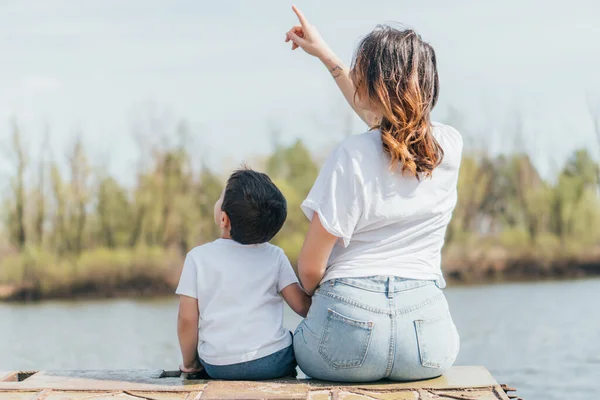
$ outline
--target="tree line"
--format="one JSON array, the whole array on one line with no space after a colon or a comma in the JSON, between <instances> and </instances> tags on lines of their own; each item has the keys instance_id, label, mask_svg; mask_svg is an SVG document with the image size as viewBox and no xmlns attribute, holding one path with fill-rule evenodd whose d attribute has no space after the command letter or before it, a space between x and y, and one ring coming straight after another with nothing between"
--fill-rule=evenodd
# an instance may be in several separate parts
<instances>
[{"instance_id":1,"label":"tree line","mask_svg":"<svg viewBox=\"0 0 600 400\"><path fill-rule=\"evenodd\" d=\"M86 288L131 286L137 282L161 281L169 288L174 284L183 255L195 245L215 239L219 230L213 221L213 206L221 192L229 171L217 173L206 166L194 167L190 148L185 144L153 146L148 153L149 161L136 168L133 184L124 184L106 170L93 165L80 139L76 138L65 160L53 159L46 154L34 159L23 142L25 137L14 120L11 127L10 161L12 166L9 189L2 194L0 235L6 244L0 247L0 284L29 285L39 291L53 293L75 285L83 292ZM480 149L467 149L463 156L458 186L459 200L446 236L446 260L456 271L469 264L468 275L484 257L488 266L492 259L508 259L534 257L551 261L565 255L580 257L596 254L600 240L600 176L598 164L587 149L576 150L550 180L541 176L527 153L491 154ZM288 220L273 242L284 249L294 264L297 258L308 224L300 209L300 204L310 189L319 171L319 163L300 139L290 145L276 145L272 153L251 167L267 172L286 195L289 207Z\"/></svg>"}]
</instances>

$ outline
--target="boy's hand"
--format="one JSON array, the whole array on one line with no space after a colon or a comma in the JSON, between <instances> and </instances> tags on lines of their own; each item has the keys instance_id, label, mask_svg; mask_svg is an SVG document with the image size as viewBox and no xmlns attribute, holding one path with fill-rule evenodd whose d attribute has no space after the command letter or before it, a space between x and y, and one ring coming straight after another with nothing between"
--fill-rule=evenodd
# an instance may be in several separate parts
<instances>
[{"instance_id":1,"label":"boy's hand","mask_svg":"<svg viewBox=\"0 0 600 400\"><path fill-rule=\"evenodd\" d=\"M192 364L188 366L182 364L179 368L181 372L190 374L200 372L204 369L201 363L200 363L198 359L194 360Z\"/></svg>"},{"instance_id":2,"label":"boy's hand","mask_svg":"<svg viewBox=\"0 0 600 400\"><path fill-rule=\"evenodd\" d=\"M292 310L302 317L306 317L309 309L312 303L312 299L297 282L286 287L281 291L281 295Z\"/></svg>"}]
</instances>

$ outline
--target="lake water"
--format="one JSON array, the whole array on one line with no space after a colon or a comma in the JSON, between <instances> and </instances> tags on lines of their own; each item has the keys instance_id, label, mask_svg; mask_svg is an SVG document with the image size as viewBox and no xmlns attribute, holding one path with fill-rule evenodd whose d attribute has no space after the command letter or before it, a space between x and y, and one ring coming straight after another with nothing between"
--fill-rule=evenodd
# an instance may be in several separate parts
<instances>
[{"instance_id":1,"label":"lake water","mask_svg":"<svg viewBox=\"0 0 600 400\"><path fill-rule=\"evenodd\" d=\"M446 292L461 338L461 351L457 365L485 365L499 381L518 388L518 394L527 399L583 399L600 398L600 279L575 281L509 284L447 288ZM176 369L179 364L179 353L176 334L177 299L170 298L150 301L121 300L69 302L46 302L26 305L0 304L0 370L31 369L92 369L153 368ZM286 314L286 327L293 329L300 319L290 312Z\"/></svg>"}]
</instances>

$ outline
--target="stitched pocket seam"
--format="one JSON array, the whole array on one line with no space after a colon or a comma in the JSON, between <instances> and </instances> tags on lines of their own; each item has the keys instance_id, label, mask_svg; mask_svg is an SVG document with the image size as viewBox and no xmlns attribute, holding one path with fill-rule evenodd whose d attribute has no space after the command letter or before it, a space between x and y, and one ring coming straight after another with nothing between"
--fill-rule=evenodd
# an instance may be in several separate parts
<instances>
[{"instance_id":1,"label":"stitched pocket seam","mask_svg":"<svg viewBox=\"0 0 600 400\"><path fill-rule=\"evenodd\" d=\"M367 355L370 346L373 327L374 323L370 321L360 321L346 317L328 308L327 321L325 325L323 334L320 341L318 351L323 358L331 367L335 369L354 368L362 366ZM326 344L329 340L330 329L332 321L339 321L360 329L367 331L367 334L361 345L361 348L358 359L354 360L333 360L326 350Z\"/></svg>"},{"instance_id":2,"label":"stitched pocket seam","mask_svg":"<svg viewBox=\"0 0 600 400\"><path fill-rule=\"evenodd\" d=\"M418 348L422 366L426 367L439 369L446 365L450 361L452 360L456 351L453 349L446 354L443 359L435 362L430 360L428 353L429 346L424 340L426 335L425 326L429 324L441 321L445 319L450 319L451 317L449 313L445 313L428 319L416 320L414 322L417 336Z\"/></svg>"}]
</instances>

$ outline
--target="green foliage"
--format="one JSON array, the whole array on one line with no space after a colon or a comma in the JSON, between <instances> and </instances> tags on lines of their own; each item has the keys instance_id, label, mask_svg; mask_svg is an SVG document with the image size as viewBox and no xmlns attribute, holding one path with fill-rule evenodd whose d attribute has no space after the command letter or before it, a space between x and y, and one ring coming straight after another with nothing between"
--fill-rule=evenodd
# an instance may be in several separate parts
<instances>
[{"instance_id":1,"label":"green foliage","mask_svg":"<svg viewBox=\"0 0 600 400\"><path fill-rule=\"evenodd\" d=\"M131 206L126 189L121 186L113 177L104 177L100 179L98 186L96 210L96 222L98 225L94 230L97 236L96 241L101 245L108 248L113 248L127 246L131 235L130 229L132 222L132 214Z\"/></svg>"},{"instance_id":2,"label":"green foliage","mask_svg":"<svg viewBox=\"0 0 600 400\"><path fill-rule=\"evenodd\" d=\"M13 245L0 254L0 283L31 286L43 293L54 293L65 288L114 287L124 282L153 279L163 282L178 272L184 254L195 246L219 237L219 229L214 220L214 205L223 190L226 181L206 167L194 172L191 166L190 155L183 144L153 149L150 162L137 171L136 182L132 187L125 186L104 171L92 169L81 142L77 139L66 161L66 169L57 161L40 163L36 169L40 175L36 184L29 184L25 177L28 173L28 161L19 131L15 128L13 144L16 153L13 192L4 198L3 233ZM293 263L297 258L308 223L300 211L300 204L310 189L318 171L310 153L300 140L289 147L279 147L267 161L267 170L286 196L289 209L287 223L273 241L285 249ZM34 201L27 202L24 197L30 197ZM43 180L47 176L47 188Z\"/></svg>"},{"instance_id":3,"label":"green foliage","mask_svg":"<svg viewBox=\"0 0 600 400\"><path fill-rule=\"evenodd\" d=\"M267 161L267 172L272 178L284 180L292 186L299 194L304 195L308 193L313 184L318 172L318 167L313 161L310 153L301 140L297 140L291 147L278 147Z\"/></svg>"},{"instance_id":4,"label":"green foliage","mask_svg":"<svg viewBox=\"0 0 600 400\"><path fill-rule=\"evenodd\" d=\"M278 147L267 161L267 171L286 198L288 205L288 215L285 225L272 242L281 247L293 263L297 261L309 222L300 210L300 205L310 190L318 174L318 168L309 151L299 139L290 148Z\"/></svg>"},{"instance_id":5,"label":"green foliage","mask_svg":"<svg viewBox=\"0 0 600 400\"><path fill-rule=\"evenodd\" d=\"M542 180L527 154L491 157L485 154L464 154L458 185L458 203L447 233L446 253L454 264L478 266L481 270L499 264L506 265L513 263L537 263L541 265L559 264L575 259L585 259L587 254L593 254L600 244L600 201L596 187L598 167L586 150L579 150L569 159L554 183Z\"/></svg>"},{"instance_id":6,"label":"green foliage","mask_svg":"<svg viewBox=\"0 0 600 400\"><path fill-rule=\"evenodd\" d=\"M174 279L174 273L179 270L181 259L180 255L174 252L170 252L158 247L152 248L142 247L134 249L123 248L117 249L97 248L85 251L77 256L59 256L51 252L32 247L27 247L20 253L3 257L0 261L0 283L5 283L19 285L25 285L34 289L42 296L49 295L69 294L75 291L92 291L101 289L105 292L123 287L130 287L138 285L150 285L154 282L167 282Z\"/></svg>"},{"instance_id":7,"label":"green foliage","mask_svg":"<svg viewBox=\"0 0 600 400\"><path fill-rule=\"evenodd\" d=\"M184 254L198 244L214 240L220 232L214 221L213 208L223 189L225 180L206 167L194 170L186 146L153 148L149 162L137 170L135 184L127 187L105 172L92 169L81 142L76 141L66 163L48 162L33 167L16 124L13 128L14 172L11 178L11 189L1 200L3 207L1 233L9 244L0 251L0 283L34 286L42 293L55 293L68 287L84 289L91 287L115 288L127 282L156 281L173 283ZM537 259L544 263L563 257L576 257L596 248L600 242L600 202L597 191L598 166L585 149L574 153L553 182L542 179L527 154L492 156L485 153L466 153L463 158L458 184L458 202L447 233L446 257L460 264L469 261L476 266L483 257ZM292 262L296 262L309 224L299 207L313 185L319 169L305 145L299 140L288 147L278 146L266 161L266 171L285 194L288 204L288 219L280 232L272 242L282 247Z\"/></svg>"}]
</instances>

